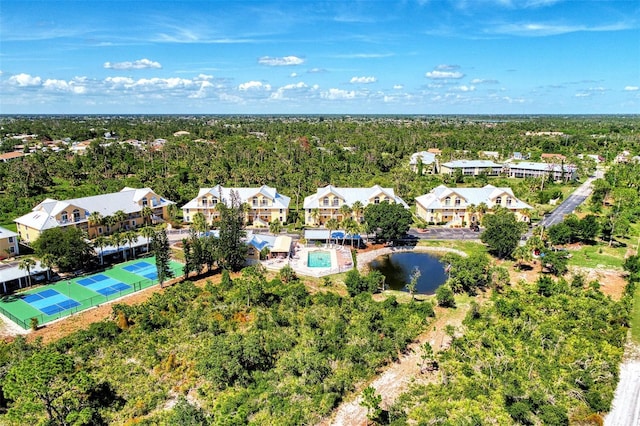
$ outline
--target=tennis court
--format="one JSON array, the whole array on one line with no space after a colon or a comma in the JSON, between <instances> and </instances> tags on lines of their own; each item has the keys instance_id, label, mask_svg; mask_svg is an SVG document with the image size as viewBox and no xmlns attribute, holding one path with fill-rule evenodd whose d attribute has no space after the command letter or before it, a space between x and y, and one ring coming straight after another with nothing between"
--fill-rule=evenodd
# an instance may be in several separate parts
<instances>
[{"instance_id":1,"label":"tennis court","mask_svg":"<svg viewBox=\"0 0 640 426\"><path fill-rule=\"evenodd\" d=\"M152 286L158 284L155 258L138 259L119 264L98 273L60 281L37 288L32 288L20 293L5 296L0 299L0 312L23 328L28 330L32 318L36 318L41 325L72 314L130 294ZM183 264L171 261L170 266L174 277L181 277Z\"/></svg>"}]
</instances>

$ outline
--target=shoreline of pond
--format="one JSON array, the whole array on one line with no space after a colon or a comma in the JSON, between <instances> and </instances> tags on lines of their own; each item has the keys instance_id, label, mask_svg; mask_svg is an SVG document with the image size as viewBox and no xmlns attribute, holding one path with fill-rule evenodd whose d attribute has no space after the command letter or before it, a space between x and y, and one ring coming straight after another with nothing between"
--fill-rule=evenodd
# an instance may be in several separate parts
<instances>
[{"instance_id":1,"label":"shoreline of pond","mask_svg":"<svg viewBox=\"0 0 640 426\"><path fill-rule=\"evenodd\" d=\"M407 252L419 252L438 254L453 253L467 258L467 253L457 249L445 247L416 246L414 247L386 247L368 252L358 254L357 257L358 270L362 273L367 273L370 269L370 263L379 257L388 254Z\"/></svg>"}]
</instances>

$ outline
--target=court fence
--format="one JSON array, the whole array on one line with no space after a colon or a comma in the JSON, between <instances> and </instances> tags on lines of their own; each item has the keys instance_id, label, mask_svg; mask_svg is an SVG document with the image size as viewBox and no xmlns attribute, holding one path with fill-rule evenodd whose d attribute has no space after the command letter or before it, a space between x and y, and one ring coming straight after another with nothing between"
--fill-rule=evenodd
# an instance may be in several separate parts
<instances>
[{"instance_id":1,"label":"court fence","mask_svg":"<svg viewBox=\"0 0 640 426\"><path fill-rule=\"evenodd\" d=\"M40 314L24 319L20 319L0 305L0 313L1 313L24 329L30 329L34 318L38 320L38 325L42 325L53 321L99 305L150 287L159 283L155 280L147 279L143 279L129 285L132 287L107 295L98 295L80 300L76 300L80 305L64 310L52 315Z\"/></svg>"}]
</instances>

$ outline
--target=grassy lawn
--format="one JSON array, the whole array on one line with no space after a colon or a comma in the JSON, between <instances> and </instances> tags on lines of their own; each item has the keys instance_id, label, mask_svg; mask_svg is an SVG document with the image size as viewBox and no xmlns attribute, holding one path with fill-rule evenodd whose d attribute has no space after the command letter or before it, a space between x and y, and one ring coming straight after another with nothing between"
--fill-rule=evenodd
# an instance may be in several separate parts
<instances>
[{"instance_id":1,"label":"grassy lawn","mask_svg":"<svg viewBox=\"0 0 640 426\"><path fill-rule=\"evenodd\" d=\"M481 243L471 241L457 240L421 240L418 245L428 247L439 247L450 248L462 251L470 255L474 254L483 253L487 253L487 249L485 245Z\"/></svg>"},{"instance_id":2,"label":"grassy lawn","mask_svg":"<svg viewBox=\"0 0 640 426\"><path fill-rule=\"evenodd\" d=\"M588 268L596 268L621 269L624 262L624 258L627 248L625 247L610 247L605 244L597 244L599 245L587 246L583 246L580 250L571 252L572 256L569 260L569 265L574 266Z\"/></svg>"}]
</instances>

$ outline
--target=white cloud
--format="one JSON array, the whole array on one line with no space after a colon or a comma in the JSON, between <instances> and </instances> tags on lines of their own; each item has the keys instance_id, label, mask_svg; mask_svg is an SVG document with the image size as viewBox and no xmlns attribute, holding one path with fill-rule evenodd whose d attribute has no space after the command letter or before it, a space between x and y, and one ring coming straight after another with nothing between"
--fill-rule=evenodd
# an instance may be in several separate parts
<instances>
[{"instance_id":1,"label":"white cloud","mask_svg":"<svg viewBox=\"0 0 640 426\"><path fill-rule=\"evenodd\" d=\"M324 73L328 71L322 68L312 68L307 71L307 73Z\"/></svg>"},{"instance_id":2,"label":"white cloud","mask_svg":"<svg viewBox=\"0 0 640 426\"><path fill-rule=\"evenodd\" d=\"M299 76L298 75L296 72L292 72L290 75L291 78L295 78Z\"/></svg>"},{"instance_id":3,"label":"white cloud","mask_svg":"<svg viewBox=\"0 0 640 426\"><path fill-rule=\"evenodd\" d=\"M33 87L40 86L42 82L41 78L37 76L31 76L30 74L22 73L13 76L9 78L9 82L20 87Z\"/></svg>"},{"instance_id":4,"label":"white cloud","mask_svg":"<svg viewBox=\"0 0 640 426\"><path fill-rule=\"evenodd\" d=\"M271 99L283 100L284 99L290 99L286 92L296 92L298 93L308 88L308 86L303 82L297 82L299 83L289 84L281 87L271 94Z\"/></svg>"},{"instance_id":5,"label":"white cloud","mask_svg":"<svg viewBox=\"0 0 640 426\"><path fill-rule=\"evenodd\" d=\"M325 99L333 100L348 99L354 99L356 95L356 91L349 91L333 88L331 88L327 91L321 93L321 97Z\"/></svg>"},{"instance_id":6,"label":"white cloud","mask_svg":"<svg viewBox=\"0 0 640 426\"><path fill-rule=\"evenodd\" d=\"M462 79L465 75L458 71L445 71L435 70L426 73L425 76L431 79Z\"/></svg>"},{"instance_id":7,"label":"white cloud","mask_svg":"<svg viewBox=\"0 0 640 426\"><path fill-rule=\"evenodd\" d=\"M257 90L263 90L270 91L272 87L268 84L263 84L262 82L258 81L251 81L243 83L242 83L238 86L238 90L242 91Z\"/></svg>"},{"instance_id":8,"label":"white cloud","mask_svg":"<svg viewBox=\"0 0 640 426\"><path fill-rule=\"evenodd\" d=\"M494 79L480 79L476 78L471 80L471 84L499 84L499 81Z\"/></svg>"},{"instance_id":9,"label":"white cloud","mask_svg":"<svg viewBox=\"0 0 640 426\"><path fill-rule=\"evenodd\" d=\"M621 22L608 25L596 26L591 27L583 25L569 25L538 23L510 23L498 26L486 32L490 33L520 36L549 36L565 34L577 32L607 32L627 30L634 27L627 23Z\"/></svg>"},{"instance_id":10,"label":"white cloud","mask_svg":"<svg viewBox=\"0 0 640 426\"><path fill-rule=\"evenodd\" d=\"M396 84L398 85L394 85L393 88L393 89L398 90L400 90L404 88L404 86L400 84Z\"/></svg>"},{"instance_id":11,"label":"white cloud","mask_svg":"<svg viewBox=\"0 0 640 426\"><path fill-rule=\"evenodd\" d=\"M475 91L475 86L471 85L472 86L460 85L462 86L458 86L457 89L458 90L462 92L468 92Z\"/></svg>"},{"instance_id":12,"label":"white cloud","mask_svg":"<svg viewBox=\"0 0 640 426\"><path fill-rule=\"evenodd\" d=\"M258 63L262 65L273 66L284 66L299 65L304 63L304 59L295 56L275 57L271 57L265 56L258 59Z\"/></svg>"},{"instance_id":13,"label":"white cloud","mask_svg":"<svg viewBox=\"0 0 640 426\"><path fill-rule=\"evenodd\" d=\"M460 69L460 67L459 65L451 64L441 64L437 66L436 65L435 69L441 71L451 71Z\"/></svg>"},{"instance_id":14,"label":"white cloud","mask_svg":"<svg viewBox=\"0 0 640 426\"><path fill-rule=\"evenodd\" d=\"M82 94L86 93L86 87L82 84L86 82L86 78L82 77L77 77L70 81L61 80L57 79L48 79L42 84L43 88L52 91L63 92L67 92L77 94Z\"/></svg>"},{"instance_id":15,"label":"white cloud","mask_svg":"<svg viewBox=\"0 0 640 426\"><path fill-rule=\"evenodd\" d=\"M367 84L374 83L377 81L376 77L371 76L367 76L355 77L355 76L351 78L350 83L355 84Z\"/></svg>"},{"instance_id":16,"label":"white cloud","mask_svg":"<svg viewBox=\"0 0 640 426\"><path fill-rule=\"evenodd\" d=\"M624 90L627 91L636 91L640 90L640 87L638 86L625 86Z\"/></svg>"},{"instance_id":17,"label":"white cloud","mask_svg":"<svg viewBox=\"0 0 640 426\"><path fill-rule=\"evenodd\" d=\"M127 61L123 62L114 62L116 63L108 62L104 62L104 68L109 69L125 70L153 68L158 69L162 68L161 63L144 58L131 62Z\"/></svg>"}]
</instances>

